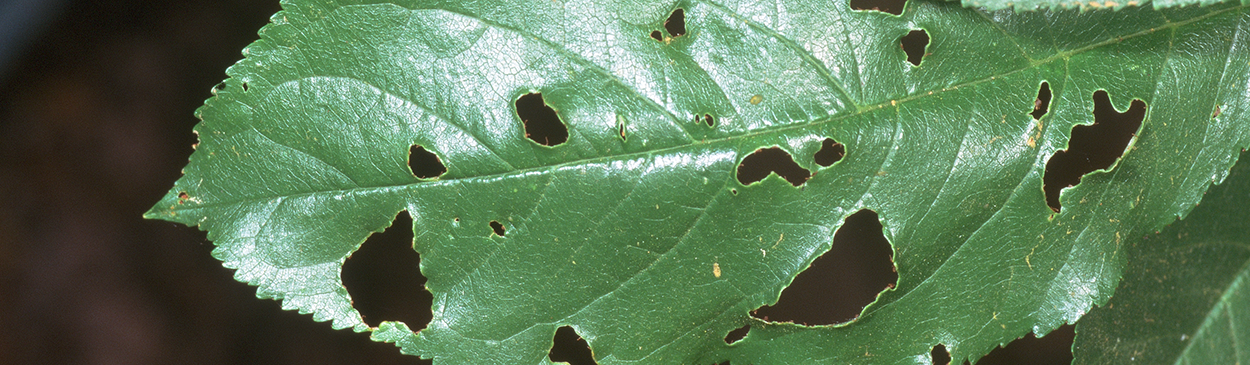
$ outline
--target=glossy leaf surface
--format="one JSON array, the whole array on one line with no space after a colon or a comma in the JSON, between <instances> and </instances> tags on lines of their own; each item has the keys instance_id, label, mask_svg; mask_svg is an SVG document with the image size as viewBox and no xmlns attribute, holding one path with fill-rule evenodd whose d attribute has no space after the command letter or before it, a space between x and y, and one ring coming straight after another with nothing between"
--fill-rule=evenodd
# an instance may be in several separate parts
<instances>
[{"instance_id":1,"label":"glossy leaf surface","mask_svg":"<svg viewBox=\"0 0 1250 365\"><path fill-rule=\"evenodd\" d=\"M822 0L693 2L593 1L464 2L289 0L199 112L201 142L176 186L147 216L200 226L219 247L213 254L265 296L342 328L368 331L339 280L339 266L371 233L383 230L404 209L413 217L416 249L434 301L432 322L417 334L398 323L384 323L372 335L440 364L542 364L557 327L569 325L588 341L599 364L822 363L926 363L931 346L941 343L961 362L1031 331L1041 333L1075 320L1113 293L1125 263L1124 239L1152 232L1190 209L1212 182L1220 181L1247 142L1250 69L1245 8L1233 5L1163 10L1134 8L1116 12L986 13L945 2L915 2L899 17ZM832 236L845 217L863 208L877 211L894 250L899 282L847 326L810 327L753 320L747 312L775 301L791 279L831 245ZM1061 195L1061 214L1046 206L1041 180L1048 157L1065 146L1073 125L1093 123L1091 94L1105 89L1120 110L1136 98L1149 105L1143 127L1110 172L1095 172ZM813 174L797 186L775 175L744 187L736 178L737 165L756 149L778 147ZM567 141L548 148L529 139L513 102L537 90L568 128ZM437 155L447 173L431 179L415 178L406 161L414 144ZM925 29L931 38L919 67L908 63L898 40L913 29ZM827 137L845 145L843 160L825 168L813 158ZM686 34L651 38L677 6L684 9ZM1047 114L1036 120L1030 115L1043 80L1054 94ZM744 340L726 345L725 334L750 322L752 329ZM493 234L492 220L508 228L504 237Z\"/></svg>"},{"instance_id":2,"label":"glossy leaf surface","mask_svg":"<svg viewBox=\"0 0 1250 365\"><path fill-rule=\"evenodd\" d=\"M1190 6L1205 6L1227 2L1236 4L1239 0L1098 0L1094 1L1068 0L960 0L964 6L982 8L991 10L1014 9L1020 11L1047 9L1055 10L1066 9L1079 9L1086 11L1118 10L1123 8L1145 6L1157 9ZM1242 0L1241 4L1246 5L1250 2Z\"/></svg>"},{"instance_id":3,"label":"glossy leaf surface","mask_svg":"<svg viewBox=\"0 0 1250 365\"><path fill-rule=\"evenodd\" d=\"M1250 338L1250 236L1250 208L1250 165L1243 154L1243 162L1236 165L1224 184L1213 187L1186 219L1126 246L1130 258L1121 286L1107 305L1091 311L1078 325L1079 335L1075 343L1076 364L1127 364L1134 363L1221 364L1250 363L1250 353L1244 351Z\"/></svg>"}]
</instances>

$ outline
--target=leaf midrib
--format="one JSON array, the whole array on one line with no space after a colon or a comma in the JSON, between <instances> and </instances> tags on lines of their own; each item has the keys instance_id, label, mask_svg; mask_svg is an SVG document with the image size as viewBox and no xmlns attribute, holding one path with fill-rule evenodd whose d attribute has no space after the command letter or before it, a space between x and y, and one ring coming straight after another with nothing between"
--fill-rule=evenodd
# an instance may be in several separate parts
<instances>
[{"instance_id":1,"label":"leaf midrib","mask_svg":"<svg viewBox=\"0 0 1250 365\"><path fill-rule=\"evenodd\" d=\"M737 135L708 139L650 150L608 155L572 160L557 164L536 166L491 174L425 181L399 185L362 186L346 188L317 190L274 196L259 196L199 205L174 207L171 211L185 211L227 205L234 205L283 197L293 198L308 195L331 193L380 193L388 190L430 188L477 179L488 179L527 174L533 172L551 171L571 166L617 160L647 157L694 147L726 143L734 140L815 127L844 120L890 106L898 110L907 102L981 84L1041 66L1057 60L1065 60L1075 55L1126 40L1180 27L1228 12L1242 9L1246 6L1235 6L1215 11L1182 21L1169 21L1164 26L1144 30L1124 36L1111 38L1031 62L1025 67L958 84L938 90L922 91L901 98L861 107L845 114L818 118L806 123L798 123L758 129ZM338 76L355 79L390 95L415 105L420 105L403 96L356 77ZM326 75L314 75L288 81L296 81ZM639 96L653 105L654 101L635 92ZM675 118L667 110L655 104L669 116ZM473 16L484 23L494 24ZM503 29L513 30L507 27L498 26ZM529 34L518 30L518 34Z\"/></svg>"}]
</instances>

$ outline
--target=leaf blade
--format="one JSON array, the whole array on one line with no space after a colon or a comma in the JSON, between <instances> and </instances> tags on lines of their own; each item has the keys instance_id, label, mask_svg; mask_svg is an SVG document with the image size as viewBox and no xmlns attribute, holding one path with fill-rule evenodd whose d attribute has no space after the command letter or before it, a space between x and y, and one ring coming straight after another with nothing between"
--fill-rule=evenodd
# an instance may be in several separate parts
<instances>
[{"instance_id":1,"label":"leaf blade","mask_svg":"<svg viewBox=\"0 0 1250 365\"><path fill-rule=\"evenodd\" d=\"M221 254L263 292L283 292L299 308L364 331L333 270L370 232L380 231L399 210L409 210L417 223L417 247L435 297L435 321L418 336L387 328L376 338L405 343L405 351L455 362L541 363L546 332L572 323L588 339L602 362L653 361L663 364L730 359L797 362L820 358L861 359L858 348L935 311L923 302L949 298L954 293L994 294L989 285L1036 266L1059 274L1037 274L1009 288L1023 293L971 306L935 308L958 317L948 326L932 323L910 336L892 335L897 349L863 357L885 356L890 362L911 359L944 341L957 357L976 357L1009 338L1074 321L1093 304L1106 300L1118 279L1122 255L1111 233L1152 229L1196 202L1208 179L1232 163L1234 146L1245 146L1244 110L1230 109L1215 130L1202 135L1221 140L1198 149L1186 144L1185 156L1203 156L1178 186L1174 181L1155 188L1131 179L1159 174L1155 164L1184 165L1166 157L1168 146L1152 141L1151 132L1171 137L1189 133L1155 116L1193 121L1194 109L1207 99L1182 97L1214 84L1227 93L1209 97L1243 101L1235 67L1206 85L1158 86L1204 54L1203 42L1176 57L1151 55L1207 28L1239 30L1246 20L1240 7L1172 10L1172 21L1146 9L1113 14L982 14L941 4L915 5L902 19L789 1L817 15L787 20L749 4L693 4L687 11L690 34L660 44L627 20L585 34L623 39L612 46L641 55L621 62L595 56L584 40L547 19L568 9L511 8L492 3L446 5L455 9L425 10L409 4L291 3L232 70L226 87L200 111L205 121L197 130L203 135L186 175L151 215L203 226L225 253L287 243L294 233L330 229L312 260L326 269L296 274L319 279L292 284L265 267L289 251L269 250L259 258ZM764 325L736 347L725 347L718 334L750 322L745 312L775 299L782 287L827 247L842 218L861 208L879 209L897 251L900 279L858 322L838 329ZM1065 143L1071 125L1088 122L1088 91L1109 88L1118 106L1133 98L1147 98L1156 121L1112 173L1090 175L1084 184L1065 193L1065 205L1079 208L1048 221L1049 210L1038 196L1045 157ZM510 95L541 89L571 129L569 143L551 149L524 140L510 108ZM800 190L774 177L743 187L732 180L735 163L758 147L783 146L800 165L818 173ZM402 170L410 144L421 144L447 161L448 174L429 182ZM934 55L913 69L902 58L894 42L916 25L932 30ZM1099 21L1108 24L1091 38L1068 34L1063 45L1026 27L1044 21ZM290 209L287 215L319 214L297 222L232 216L232 210L260 210L275 200L319 201L320 208ZM829 168L817 167L810 158L824 138L833 137L848 147L847 158ZM1031 120L1032 94L1041 79L1055 87L1054 116ZM759 339L790 336L789 345L844 343L842 346L801 353L797 349L760 349ZM668 6L596 10L661 21ZM1110 213L1076 202L1145 196L1146 206L1115 204ZM275 223L286 227L261 244L245 228ZM425 40L414 37L432 28L479 41ZM998 320L998 303L1009 303L1013 317L996 329L984 320ZM508 238L491 238L485 221L510 224ZM717 113L717 129L678 116ZM866 23L866 47L841 42ZM284 292L330 294L300 303ZM516 66L524 77L483 75ZM1094 221L1102 213L1134 223L1109 224ZM1109 55L1132 53L1141 59L1107 61ZM1228 61L1244 40L1228 40ZM602 232L608 221L626 226L618 231ZM720 90L705 98L684 90ZM984 257L1010 258L985 268ZM1084 245L1059 238L1077 232ZM208 217L217 213L236 223L218 223ZM983 67L967 68L966 58L986 62ZM630 136L620 141L619 125L630 127ZM334 203L339 194L363 201ZM508 313L504 318L484 317L484 313Z\"/></svg>"}]
</instances>

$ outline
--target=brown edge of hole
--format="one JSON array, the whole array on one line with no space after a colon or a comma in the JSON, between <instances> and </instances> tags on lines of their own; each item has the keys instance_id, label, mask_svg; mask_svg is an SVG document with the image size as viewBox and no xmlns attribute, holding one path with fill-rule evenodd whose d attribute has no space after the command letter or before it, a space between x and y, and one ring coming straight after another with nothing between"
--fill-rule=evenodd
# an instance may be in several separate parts
<instances>
[{"instance_id":1,"label":"brown edge of hole","mask_svg":"<svg viewBox=\"0 0 1250 365\"><path fill-rule=\"evenodd\" d=\"M828 167L839 161L844 157L846 153L844 145L830 138L825 138L822 142L822 147L813 156L815 162L822 167Z\"/></svg>"},{"instance_id":2,"label":"brown edge of hole","mask_svg":"<svg viewBox=\"0 0 1250 365\"><path fill-rule=\"evenodd\" d=\"M494 234L501 237L505 236L506 231L504 226L500 222L496 221L491 221L489 224L492 229Z\"/></svg>"},{"instance_id":3,"label":"brown edge of hole","mask_svg":"<svg viewBox=\"0 0 1250 365\"><path fill-rule=\"evenodd\" d=\"M437 155L421 146L414 144L409 148L408 163L411 172L415 177L423 179L431 179L436 178L446 173L447 169L445 165Z\"/></svg>"},{"instance_id":4,"label":"brown edge of hole","mask_svg":"<svg viewBox=\"0 0 1250 365\"><path fill-rule=\"evenodd\" d=\"M664 22L664 28L673 38L680 37L688 33L685 24L685 13L683 8L676 8Z\"/></svg>"},{"instance_id":5,"label":"brown edge of hole","mask_svg":"<svg viewBox=\"0 0 1250 365\"><path fill-rule=\"evenodd\" d=\"M945 345L941 344L936 344L931 350L931 360L933 365L948 365L951 363L952 359L951 355Z\"/></svg>"},{"instance_id":6,"label":"brown edge of hole","mask_svg":"<svg viewBox=\"0 0 1250 365\"><path fill-rule=\"evenodd\" d=\"M751 328L750 324L748 324L728 332L724 338L725 343L731 345L745 338L748 334Z\"/></svg>"},{"instance_id":7,"label":"brown edge of hole","mask_svg":"<svg viewBox=\"0 0 1250 365\"><path fill-rule=\"evenodd\" d=\"M799 166L791 154L777 146L773 146L756 150L742 159L737 168L736 176L740 184L746 186L763 180L771 174L776 174L791 184L796 187L804 184L811 176L811 171Z\"/></svg>"},{"instance_id":8,"label":"brown edge of hole","mask_svg":"<svg viewBox=\"0 0 1250 365\"><path fill-rule=\"evenodd\" d=\"M597 363L593 355L593 351L589 346L587 341L579 335L573 327L565 325L558 328L555 333L552 339L553 343L548 355L549 360L553 362L566 362L570 365L596 365Z\"/></svg>"}]
</instances>

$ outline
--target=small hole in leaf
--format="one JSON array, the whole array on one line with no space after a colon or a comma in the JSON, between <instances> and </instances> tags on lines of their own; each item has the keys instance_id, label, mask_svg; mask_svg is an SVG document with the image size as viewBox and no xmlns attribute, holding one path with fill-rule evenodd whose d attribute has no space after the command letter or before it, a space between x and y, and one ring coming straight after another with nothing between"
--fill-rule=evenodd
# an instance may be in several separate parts
<instances>
[{"instance_id":1,"label":"small hole in leaf","mask_svg":"<svg viewBox=\"0 0 1250 365\"><path fill-rule=\"evenodd\" d=\"M896 15L900 15L904 9L907 0L851 0L850 5L853 10L872 10L884 12Z\"/></svg>"},{"instance_id":2,"label":"small hole in leaf","mask_svg":"<svg viewBox=\"0 0 1250 365\"><path fill-rule=\"evenodd\" d=\"M414 176L424 179L435 178L442 175L447 172L447 169L438 156L419 145L414 145L410 148L410 152L408 160L409 166Z\"/></svg>"},{"instance_id":3,"label":"small hole in leaf","mask_svg":"<svg viewBox=\"0 0 1250 365\"><path fill-rule=\"evenodd\" d=\"M736 195L738 194L738 191L736 189L732 189L730 190L731 194Z\"/></svg>"},{"instance_id":4,"label":"small hole in leaf","mask_svg":"<svg viewBox=\"0 0 1250 365\"><path fill-rule=\"evenodd\" d=\"M241 85L244 92L246 92L249 90L249 86L247 82L243 82Z\"/></svg>"},{"instance_id":5,"label":"small hole in leaf","mask_svg":"<svg viewBox=\"0 0 1250 365\"><path fill-rule=\"evenodd\" d=\"M808 325L827 325L847 322L853 320L883 291L896 285L898 277L893 259L892 247L884 236L878 215L870 210L862 210L846 218L842 226L836 231L831 249L815 259L811 266L802 271L782 293L776 305L762 307L751 313L755 317L774 322L793 322Z\"/></svg>"},{"instance_id":6,"label":"small hole in leaf","mask_svg":"<svg viewBox=\"0 0 1250 365\"><path fill-rule=\"evenodd\" d=\"M1128 110L1122 113L1116 111L1111 103L1107 92L1100 90L1094 93L1094 123L1090 125L1077 125L1073 127L1067 149L1058 151L1047 161L1044 176L1044 190L1048 206L1057 213L1061 210L1059 196L1062 189L1079 184L1083 176L1096 170L1109 168L1114 162L1122 156L1129 143L1140 128L1146 111L1146 104L1140 100L1133 100Z\"/></svg>"},{"instance_id":7,"label":"small hole in leaf","mask_svg":"<svg viewBox=\"0 0 1250 365\"><path fill-rule=\"evenodd\" d=\"M178 196L179 202L180 203L189 199L190 198L188 194L185 192L179 192Z\"/></svg>"},{"instance_id":8,"label":"small hole in leaf","mask_svg":"<svg viewBox=\"0 0 1250 365\"><path fill-rule=\"evenodd\" d=\"M1063 325L1043 337L1035 337L1032 333L1008 343L1006 347L1000 347L993 350L989 354L977 361L977 365L1045 365L1072 364L1073 356L1071 350L1075 334L1074 325Z\"/></svg>"},{"instance_id":9,"label":"small hole in leaf","mask_svg":"<svg viewBox=\"0 0 1250 365\"><path fill-rule=\"evenodd\" d=\"M715 121L713 117L709 114L705 114L702 119L703 119L704 123L709 127L713 127L715 125Z\"/></svg>"},{"instance_id":10,"label":"small hole in leaf","mask_svg":"<svg viewBox=\"0 0 1250 365\"><path fill-rule=\"evenodd\" d=\"M541 93L531 93L521 96L516 102L517 114L524 123L526 137L544 146L556 146L568 140L568 128L559 118L554 109L547 105Z\"/></svg>"},{"instance_id":11,"label":"small hole in leaf","mask_svg":"<svg viewBox=\"0 0 1250 365\"><path fill-rule=\"evenodd\" d=\"M679 8L675 10L665 22L664 27L672 37L678 37L686 34L684 10Z\"/></svg>"},{"instance_id":12,"label":"small hole in leaf","mask_svg":"<svg viewBox=\"0 0 1250 365\"><path fill-rule=\"evenodd\" d=\"M497 221L491 221L490 224L489 224L495 234L501 237L505 235L505 228L502 224Z\"/></svg>"},{"instance_id":13,"label":"small hole in leaf","mask_svg":"<svg viewBox=\"0 0 1250 365\"><path fill-rule=\"evenodd\" d=\"M951 355L945 346L940 343L932 348L931 353L931 359L933 365L949 365L952 361Z\"/></svg>"},{"instance_id":14,"label":"small hole in leaf","mask_svg":"<svg viewBox=\"0 0 1250 365\"><path fill-rule=\"evenodd\" d=\"M1221 108L1219 106L1215 106L1211 118L1213 119L1219 116L1221 112Z\"/></svg>"},{"instance_id":15,"label":"small hole in leaf","mask_svg":"<svg viewBox=\"0 0 1250 365\"><path fill-rule=\"evenodd\" d=\"M810 171L799 166L794 160L790 154L778 147L772 147L759 149L744 158L738 167L737 178L744 186L762 180L771 173L775 173L795 186L803 185L811 176Z\"/></svg>"},{"instance_id":16,"label":"small hole in leaf","mask_svg":"<svg viewBox=\"0 0 1250 365\"><path fill-rule=\"evenodd\" d=\"M746 325L739 328L733 330L729 332L723 340L728 344L732 344L739 341L744 338L748 335L750 329L750 325Z\"/></svg>"},{"instance_id":17,"label":"small hole in leaf","mask_svg":"<svg viewBox=\"0 0 1250 365\"><path fill-rule=\"evenodd\" d=\"M1034 104L1034 108L1030 115L1036 120L1048 113L1049 105L1052 98L1052 94L1048 84L1048 82L1043 82L1039 88L1038 94Z\"/></svg>"},{"instance_id":18,"label":"small hole in leaf","mask_svg":"<svg viewBox=\"0 0 1250 365\"><path fill-rule=\"evenodd\" d=\"M618 125L619 131L618 130L619 136L622 140L623 141L625 141L627 137L626 133L626 129L624 123L622 123Z\"/></svg>"},{"instance_id":19,"label":"small hole in leaf","mask_svg":"<svg viewBox=\"0 0 1250 365\"><path fill-rule=\"evenodd\" d=\"M592 365L597 364L587 342L577 334L575 330L569 326L563 326L558 328L553 338L553 346L549 353L549 359L553 362L566 362L571 365Z\"/></svg>"},{"instance_id":20,"label":"small hole in leaf","mask_svg":"<svg viewBox=\"0 0 1250 365\"><path fill-rule=\"evenodd\" d=\"M821 149L816 152L814 156L815 162L821 166L827 167L841 160L845 154L845 146L829 138L823 140Z\"/></svg>"},{"instance_id":21,"label":"small hole in leaf","mask_svg":"<svg viewBox=\"0 0 1250 365\"><path fill-rule=\"evenodd\" d=\"M663 41L663 33L657 30L650 33L650 36L654 39L658 41Z\"/></svg>"},{"instance_id":22,"label":"small hole in leaf","mask_svg":"<svg viewBox=\"0 0 1250 365\"><path fill-rule=\"evenodd\" d=\"M900 39L900 44L907 56L907 61L911 63L915 66L919 66L921 64L923 57L927 55L925 52L926 48L930 41L930 37L925 30L913 30Z\"/></svg>"},{"instance_id":23,"label":"small hole in leaf","mask_svg":"<svg viewBox=\"0 0 1250 365\"><path fill-rule=\"evenodd\" d=\"M432 318L431 308L433 297L424 287L426 279L420 272L420 255L413 249L413 223L407 212L401 212L384 232L372 234L358 250L350 255L342 267L341 276L343 283L352 299L353 307L359 311L368 325L376 327L383 321L403 321L415 332L425 328Z\"/></svg>"}]
</instances>

